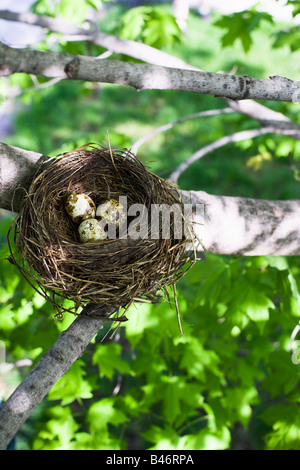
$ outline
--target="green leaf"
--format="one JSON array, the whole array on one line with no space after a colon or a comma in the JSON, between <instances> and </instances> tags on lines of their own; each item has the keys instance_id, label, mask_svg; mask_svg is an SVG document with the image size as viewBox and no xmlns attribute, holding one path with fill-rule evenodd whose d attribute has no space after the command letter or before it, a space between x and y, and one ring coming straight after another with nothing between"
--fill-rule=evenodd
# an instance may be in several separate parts
<instances>
[{"instance_id":1,"label":"green leaf","mask_svg":"<svg viewBox=\"0 0 300 470\"><path fill-rule=\"evenodd\" d=\"M75 434L74 439L72 443L72 450L117 450L121 450L125 448L124 441L115 437L106 430L102 429L100 433L94 433L80 432Z\"/></svg>"},{"instance_id":2,"label":"green leaf","mask_svg":"<svg viewBox=\"0 0 300 470\"><path fill-rule=\"evenodd\" d=\"M220 299L230 288L230 269L228 263L221 257L208 254L207 259L206 260L195 265L182 280L182 286L187 285L189 288L195 285L195 289L193 289L194 303L198 303L202 305L206 303L211 306L214 306Z\"/></svg>"},{"instance_id":3,"label":"green leaf","mask_svg":"<svg viewBox=\"0 0 300 470\"><path fill-rule=\"evenodd\" d=\"M300 46L299 42L300 38L299 26L295 26L288 29L278 31L273 34L274 39L273 43L273 47L277 49L280 48L287 46L289 47L290 51L294 52L298 50L299 50Z\"/></svg>"},{"instance_id":4,"label":"green leaf","mask_svg":"<svg viewBox=\"0 0 300 470\"><path fill-rule=\"evenodd\" d=\"M265 436L266 446L266 450L300 450L300 423L299 408L297 404L290 405L281 403L266 410L259 415L260 418L274 429Z\"/></svg>"},{"instance_id":5,"label":"green leaf","mask_svg":"<svg viewBox=\"0 0 300 470\"><path fill-rule=\"evenodd\" d=\"M179 365L180 368L186 370L189 377L194 377L201 381L205 383L207 379L207 371L216 375L222 378L222 374L219 369L219 365L220 361L217 355L214 351L205 349L199 340L193 337L183 336L178 339L177 344L185 344L185 346Z\"/></svg>"},{"instance_id":6,"label":"green leaf","mask_svg":"<svg viewBox=\"0 0 300 470\"><path fill-rule=\"evenodd\" d=\"M296 17L300 12L300 1L298 0L288 0L286 4L289 5L291 5L293 8L293 17Z\"/></svg>"},{"instance_id":7,"label":"green leaf","mask_svg":"<svg viewBox=\"0 0 300 470\"><path fill-rule=\"evenodd\" d=\"M91 6L93 9L97 11L101 9L103 3L102 0L86 0L87 5Z\"/></svg>"},{"instance_id":8,"label":"green leaf","mask_svg":"<svg viewBox=\"0 0 300 470\"><path fill-rule=\"evenodd\" d=\"M197 434L191 434L187 436L184 445L183 450L221 450L228 449L230 445L231 439L231 435L229 429L224 426L213 433L205 429L200 430Z\"/></svg>"},{"instance_id":9,"label":"green leaf","mask_svg":"<svg viewBox=\"0 0 300 470\"><path fill-rule=\"evenodd\" d=\"M72 415L71 410L67 407L56 406L47 411L51 418L47 423L44 430L41 430L38 435L33 444L33 450L67 450L72 449L72 441L75 433L79 426L74 419Z\"/></svg>"},{"instance_id":10,"label":"green leaf","mask_svg":"<svg viewBox=\"0 0 300 470\"><path fill-rule=\"evenodd\" d=\"M125 323L126 332L126 336L129 340L132 348L135 348L140 340L140 339L144 337L146 330L154 328L159 325L159 320L158 316L154 315L152 305L146 303L142 303L138 307L133 306L128 313L129 321Z\"/></svg>"},{"instance_id":11,"label":"green leaf","mask_svg":"<svg viewBox=\"0 0 300 470\"><path fill-rule=\"evenodd\" d=\"M256 324L256 325L262 335L265 325L269 318L269 309L275 308L274 304L265 291L269 291L268 286L264 286L261 282L255 284L245 277L240 282L235 284L229 295L233 299L229 301L229 305L225 315L230 324L234 324L243 330L248 325L250 320Z\"/></svg>"},{"instance_id":12,"label":"green leaf","mask_svg":"<svg viewBox=\"0 0 300 470\"><path fill-rule=\"evenodd\" d=\"M292 361L291 358L291 353L282 350L278 350L269 355L268 362L269 373L266 379L262 382L261 387L263 390L268 391L271 397L273 398L283 393L287 394L293 390L296 386L299 380L300 371Z\"/></svg>"},{"instance_id":13,"label":"green leaf","mask_svg":"<svg viewBox=\"0 0 300 470\"><path fill-rule=\"evenodd\" d=\"M295 317L299 319L300 317L300 295L298 289L297 283L290 269L286 269L278 271L278 292L280 296L280 304L282 312L290 314Z\"/></svg>"},{"instance_id":14,"label":"green leaf","mask_svg":"<svg viewBox=\"0 0 300 470\"><path fill-rule=\"evenodd\" d=\"M261 322L266 322L269 318L269 309L275 307L273 302L264 294L259 292L254 288L249 288L247 292L246 296L244 300L242 309L244 308L251 320L259 324Z\"/></svg>"},{"instance_id":15,"label":"green leaf","mask_svg":"<svg viewBox=\"0 0 300 470\"><path fill-rule=\"evenodd\" d=\"M0 309L0 330L4 331L7 330L12 330L17 327L16 326L16 322L14 318L13 306L10 304L4 304Z\"/></svg>"},{"instance_id":16,"label":"green leaf","mask_svg":"<svg viewBox=\"0 0 300 470\"><path fill-rule=\"evenodd\" d=\"M223 406L226 411L229 422L233 423L237 422L241 423L245 426L247 426L251 417L252 413L252 406L259 402L258 394L256 386L243 387L235 385L237 386L231 388L227 388L224 392L224 396L221 400Z\"/></svg>"},{"instance_id":17,"label":"green leaf","mask_svg":"<svg viewBox=\"0 0 300 470\"><path fill-rule=\"evenodd\" d=\"M152 20L148 22L146 27L143 32L143 38L146 43L151 45L155 47L167 46L171 46L175 42L179 40L180 30L175 20L174 16L166 14L158 14L156 9L156 17L152 18Z\"/></svg>"},{"instance_id":18,"label":"green leaf","mask_svg":"<svg viewBox=\"0 0 300 470\"><path fill-rule=\"evenodd\" d=\"M120 37L125 39L135 40L140 37L145 26L146 21L149 19L149 13L152 8L140 6L142 7L131 8L123 15L122 20L122 28L120 32Z\"/></svg>"},{"instance_id":19,"label":"green leaf","mask_svg":"<svg viewBox=\"0 0 300 470\"><path fill-rule=\"evenodd\" d=\"M216 26L228 31L222 36L222 46L225 47L232 46L238 39L241 41L244 51L248 52L253 43L252 34L260 25L261 21L266 21L273 24L273 20L271 15L265 12L259 12L254 9L246 10L229 15L223 16L213 24Z\"/></svg>"},{"instance_id":20,"label":"green leaf","mask_svg":"<svg viewBox=\"0 0 300 470\"><path fill-rule=\"evenodd\" d=\"M48 395L48 400L53 400L62 399L62 405L65 405L71 403L76 400L87 399L92 397L92 388L89 382L84 378L87 374L84 370L84 362L78 359L71 367L65 375L59 379L57 383L53 386Z\"/></svg>"},{"instance_id":21,"label":"green leaf","mask_svg":"<svg viewBox=\"0 0 300 470\"><path fill-rule=\"evenodd\" d=\"M196 434L190 434L181 436L172 428L168 426L161 428L157 426L152 426L150 429L142 434L145 439L155 444L148 449L151 450L221 450L226 449L229 447L231 439L230 431L225 426L213 433L209 431L205 428L201 430Z\"/></svg>"},{"instance_id":22,"label":"green leaf","mask_svg":"<svg viewBox=\"0 0 300 470\"><path fill-rule=\"evenodd\" d=\"M117 426L124 423L128 421L127 416L120 410L116 408L115 401L113 397L109 398L105 398L97 402L93 403L87 413L87 421L89 424L92 432L97 432L102 431L106 429L108 424L112 424L113 426Z\"/></svg>"},{"instance_id":23,"label":"green leaf","mask_svg":"<svg viewBox=\"0 0 300 470\"><path fill-rule=\"evenodd\" d=\"M168 423L173 424L176 422L177 426L181 425L189 417L198 414L196 410L200 407L202 407L203 402L203 398L200 392L198 384L188 383L183 376L175 376L162 376L162 388L161 392L162 396L162 413Z\"/></svg>"},{"instance_id":24,"label":"green leaf","mask_svg":"<svg viewBox=\"0 0 300 470\"><path fill-rule=\"evenodd\" d=\"M149 450L181 450L185 448L185 444L187 439L186 436L181 437L177 434L175 430L167 425L163 427L153 426L148 430L142 433L142 437L150 442L154 444L154 446L150 446Z\"/></svg>"},{"instance_id":25,"label":"green leaf","mask_svg":"<svg viewBox=\"0 0 300 470\"><path fill-rule=\"evenodd\" d=\"M110 380L114 375L116 371L123 374L134 374L130 366L127 362L120 358L120 356L122 349L120 345L112 343L109 343L105 345L101 344L97 345L93 357L93 364L97 364L99 369L100 377L107 376Z\"/></svg>"},{"instance_id":26,"label":"green leaf","mask_svg":"<svg viewBox=\"0 0 300 470\"><path fill-rule=\"evenodd\" d=\"M145 43L154 47L172 46L174 43L179 41L181 36L181 32L173 15L160 6L140 6L135 8L131 8L122 18L122 26L120 36L123 38L134 40L141 40Z\"/></svg>"}]
</instances>

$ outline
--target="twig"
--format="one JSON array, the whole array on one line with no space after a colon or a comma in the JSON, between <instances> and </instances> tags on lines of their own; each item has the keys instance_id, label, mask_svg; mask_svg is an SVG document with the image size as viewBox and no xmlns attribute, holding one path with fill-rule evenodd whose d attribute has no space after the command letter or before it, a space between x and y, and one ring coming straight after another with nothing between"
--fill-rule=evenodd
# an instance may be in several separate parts
<instances>
[{"instance_id":1,"label":"twig","mask_svg":"<svg viewBox=\"0 0 300 470\"><path fill-rule=\"evenodd\" d=\"M230 108L222 108L224 109L209 110L188 115L154 129L150 132L135 142L131 147L131 151L136 155L139 147L152 138L157 135L161 133L171 129L176 125L186 121L202 117L207 117L216 115L220 114L231 113L234 111Z\"/></svg>"},{"instance_id":2,"label":"twig","mask_svg":"<svg viewBox=\"0 0 300 470\"><path fill-rule=\"evenodd\" d=\"M260 122L263 127L267 127L271 126L285 131L288 130L290 131L294 138L300 139L300 125L297 123L292 121L287 117L281 113L273 110L259 103L255 102L251 100L235 101L229 99L225 99L225 100L232 110L243 114L247 116Z\"/></svg>"},{"instance_id":3,"label":"twig","mask_svg":"<svg viewBox=\"0 0 300 470\"><path fill-rule=\"evenodd\" d=\"M233 142L237 142L256 137L265 134L277 132L277 130L272 127L263 128L252 130L243 131L227 136L225 136L207 145L199 150L193 154L185 161L174 171L173 171L168 179L170 182L177 183L178 179L183 172L187 170L190 166L201 158L215 150L228 144Z\"/></svg>"},{"instance_id":4,"label":"twig","mask_svg":"<svg viewBox=\"0 0 300 470\"><path fill-rule=\"evenodd\" d=\"M3 100L0 104L0 108L5 108L9 102L14 100L14 99L24 95L24 94L41 89L43 89L54 85L60 81L61 81L61 78L54 78L47 81L43 83L39 83L34 75L33 74L32 79L35 84L34 86L21 90L16 91L12 91L7 98Z\"/></svg>"}]
</instances>

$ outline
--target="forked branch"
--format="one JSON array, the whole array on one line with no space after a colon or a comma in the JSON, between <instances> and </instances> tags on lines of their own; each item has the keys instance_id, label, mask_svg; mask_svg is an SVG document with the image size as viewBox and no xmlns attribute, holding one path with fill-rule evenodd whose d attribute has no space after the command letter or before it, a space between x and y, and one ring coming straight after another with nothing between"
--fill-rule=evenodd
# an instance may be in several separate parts
<instances>
[{"instance_id":1,"label":"forked branch","mask_svg":"<svg viewBox=\"0 0 300 470\"><path fill-rule=\"evenodd\" d=\"M35 75L40 75L51 78L60 78L120 84L134 87L136 90L159 89L184 91L211 95L235 100L254 99L297 102L300 97L300 81L293 81L283 77L271 76L269 80L265 79L258 79L247 76L239 76L227 74L205 72L194 70L185 70L160 66L133 63L62 53L41 51L25 49L14 49L0 42L0 76L8 76L15 73L25 73Z\"/></svg>"}]
</instances>

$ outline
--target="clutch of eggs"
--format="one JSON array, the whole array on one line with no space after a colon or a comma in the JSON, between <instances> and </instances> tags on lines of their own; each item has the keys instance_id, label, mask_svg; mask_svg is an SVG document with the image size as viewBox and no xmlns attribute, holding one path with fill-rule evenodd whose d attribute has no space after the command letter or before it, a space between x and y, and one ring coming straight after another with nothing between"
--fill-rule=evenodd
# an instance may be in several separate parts
<instances>
[{"instance_id":1,"label":"clutch of eggs","mask_svg":"<svg viewBox=\"0 0 300 470\"><path fill-rule=\"evenodd\" d=\"M79 193L71 192L66 199L65 208L69 215L75 223L79 224L78 230L80 241L83 243L94 242L107 239L107 234L103 227L103 220L106 224L115 223L117 227L121 223L126 220L127 214L124 206L114 199L107 200L96 208L95 204L89 196L83 193ZM101 219L101 224L99 219Z\"/></svg>"},{"instance_id":2,"label":"clutch of eggs","mask_svg":"<svg viewBox=\"0 0 300 470\"><path fill-rule=\"evenodd\" d=\"M126 220L127 214L124 206L114 199L111 199L106 201L97 207L96 212L96 217L103 219L108 223L116 223L117 226L121 224L122 222Z\"/></svg>"}]
</instances>

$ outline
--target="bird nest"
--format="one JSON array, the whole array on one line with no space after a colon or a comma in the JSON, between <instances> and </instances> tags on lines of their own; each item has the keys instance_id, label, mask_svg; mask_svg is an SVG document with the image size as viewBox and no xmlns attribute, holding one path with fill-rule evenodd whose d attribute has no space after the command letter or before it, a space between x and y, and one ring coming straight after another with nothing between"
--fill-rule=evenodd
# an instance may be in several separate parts
<instances>
[{"instance_id":1,"label":"bird nest","mask_svg":"<svg viewBox=\"0 0 300 470\"><path fill-rule=\"evenodd\" d=\"M192 259L185 249L192 238L192 228L189 221L185 220L183 206L178 187L153 174L128 150L112 150L89 144L76 150L51 158L39 168L24 199L24 203L9 232L13 234L16 250L12 249L9 241L12 261L27 280L38 292L55 306L57 316L67 311L77 314L80 307L92 305L95 309L113 312L136 301L153 301L158 292L166 293L167 287L175 284L188 268ZM66 200L71 193L84 194L97 206L108 200L119 200L120 196L127 201L127 221L120 226L108 225L116 235L99 241L81 242L78 229L78 221L74 221L67 211ZM171 207L175 205L181 210L170 214L165 223L160 211L159 226L153 216L153 208ZM142 207L144 211L142 220L137 210ZM181 226L183 235L179 238L176 233ZM66 304L65 299L72 301Z\"/></svg>"}]
</instances>

